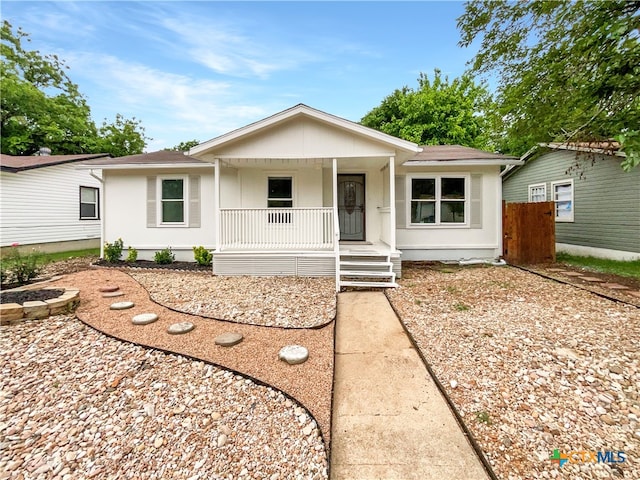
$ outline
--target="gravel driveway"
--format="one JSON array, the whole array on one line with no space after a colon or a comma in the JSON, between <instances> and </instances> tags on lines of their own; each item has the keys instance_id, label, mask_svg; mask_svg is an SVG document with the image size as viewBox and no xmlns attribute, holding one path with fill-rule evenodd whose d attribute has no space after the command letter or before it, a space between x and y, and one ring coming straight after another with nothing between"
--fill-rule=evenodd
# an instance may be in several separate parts
<instances>
[{"instance_id":1,"label":"gravel driveway","mask_svg":"<svg viewBox=\"0 0 640 480\"><path fill-rule=\"evenodd\" d=\"M574 287L557 283L511 267L432 267L404 268L399 288L387 290L387 295L486 454L499 478L509 480L539 478L640 478L640 309L606 300ZM614 464L577 462L578 455L561 468L549 459L555 448L564 453L575 451L624 451L627 461Z\"/></svg>"}]
</instances>

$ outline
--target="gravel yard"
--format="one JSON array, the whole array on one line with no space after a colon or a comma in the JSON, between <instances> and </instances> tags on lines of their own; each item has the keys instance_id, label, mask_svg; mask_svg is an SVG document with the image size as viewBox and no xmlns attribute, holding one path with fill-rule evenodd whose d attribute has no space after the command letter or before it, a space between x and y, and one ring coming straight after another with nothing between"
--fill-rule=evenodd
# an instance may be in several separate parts
<instances>
[{"instance_id":1,"label":"gravel yard","mask_svg":"<svg viewBox=\"0 0 640 480\"><path fill-rule=\"evenodd\" d=\"M243 377L201 362L142 348L110 338L84 325L76 319L59 316L0 328L0 478L49 479L99 478L104 479L134 478L139 479L172 478L181 479L262 478L271 480L295 478L326 479L327 462L324 445L313 422L301 407L274 389L258 385Z\"/></svg>"},{"instance_id":2,"label":"gravel yard","mask_svg":"<svg viewBox=\"0 0 640 480\"><path fill-rule=\"evenodd\" d=\"M424 266L404 267L399 289L387 289L387 295L486 454L499 478L509 480L539 478L640 478L640 309L607 300L568 285L563 285L511 267L476 267ZM560 468L549 459L555 448L566 454L573 451L624 451L627 461L615 464L576 462L577 456Z\"/></svg>"},{"instance_id":3,"label":"gravel yard","mask_svg":"<svg viewBox=\"0 0 640 480\"><path fill-rule=\"evenodd\" d=\"M167 271L159 272L130 270L130 275L148 290L154 301L179 311L207 317L232 321L247 324L293 328L308 328L327 324L335 318L336 310L335 279L331 277L321 278L293 277L228 277Z\"/></svg>"}]
</instances>

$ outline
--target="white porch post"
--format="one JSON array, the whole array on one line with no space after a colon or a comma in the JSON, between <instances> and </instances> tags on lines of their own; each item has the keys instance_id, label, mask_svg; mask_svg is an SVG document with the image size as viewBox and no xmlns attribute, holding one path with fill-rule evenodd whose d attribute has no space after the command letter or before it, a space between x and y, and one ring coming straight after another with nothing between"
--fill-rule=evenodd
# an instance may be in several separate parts
<instances>
[{"instance_id":1,"label":"white porch post","mask_svg":"<svg viewBox=\"0 0 640 480\"><path fill-rule=\"evenodd\" d=\"M220 159L216 158L215 160L214 183L214 216L216 232L215 231L216 239L216 251L219 252L221 247L221 230L220 207Z\"/></svg>"},{"instance_id":2,"label":"white porch post","mask_svg":"<svg viewBox=\"0 0 640 480\"><path fill-rule=\"evenodd\" d=\"M396 248L396 210L395 187L395 156L391 156L389 159L389 180L390 184L389 187L390 215L389 224L391 229L389 238L390 240L390 246L392 253Z\"/></svg>"},{"instance_id":3,"label":"white porch post","mask_svg":"<svg viewBox=\"0 0 640 480\"><path fill-rule=\"evenodd\" d=\"M339 242L340 234L338 214L338 203L337 180L337 159L333 157L332 164L332 201L334 221L334 243L335 265L335 272L336 292L340 292L340 249Z\"/></svg>"}]
</instances>

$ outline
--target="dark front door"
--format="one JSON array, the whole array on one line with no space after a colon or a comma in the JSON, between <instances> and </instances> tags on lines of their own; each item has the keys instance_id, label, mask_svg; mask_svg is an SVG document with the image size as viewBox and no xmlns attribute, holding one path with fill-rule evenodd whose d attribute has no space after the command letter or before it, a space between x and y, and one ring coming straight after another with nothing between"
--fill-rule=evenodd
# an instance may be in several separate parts
<instances>
[{"instance_id":1,"label":"dark front door","mask_svg":"<svg viewBox=\"0 0 640 480\"><path fill-rule=\"evenodd\" d=\"M340 229L340 240L347 241L365 241L365 174L338 174L337 178L338 202L338 214Z\"/></svg>"}]
</instances>

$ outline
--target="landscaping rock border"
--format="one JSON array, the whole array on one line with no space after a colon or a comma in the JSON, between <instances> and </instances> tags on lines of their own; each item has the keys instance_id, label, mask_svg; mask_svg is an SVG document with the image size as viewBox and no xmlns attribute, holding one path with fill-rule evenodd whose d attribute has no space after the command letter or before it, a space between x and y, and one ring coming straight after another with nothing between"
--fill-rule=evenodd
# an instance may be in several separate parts
<instances>
[{"instance_id":1,"label":"landscaping rock border","mask_svg":"<svg viewBox=\"0 0 640 480\"><path fill-rule=\"evenodd\" d=\"M45 287L41 290L64 290L61 296L43 301L27 301L22 304L14 303L0 304L0 325L13 325L28 319L38 319L47 318L50 316L73 312L79 303L79 289L70 287Z\"/></svg>"}]
</instances>

